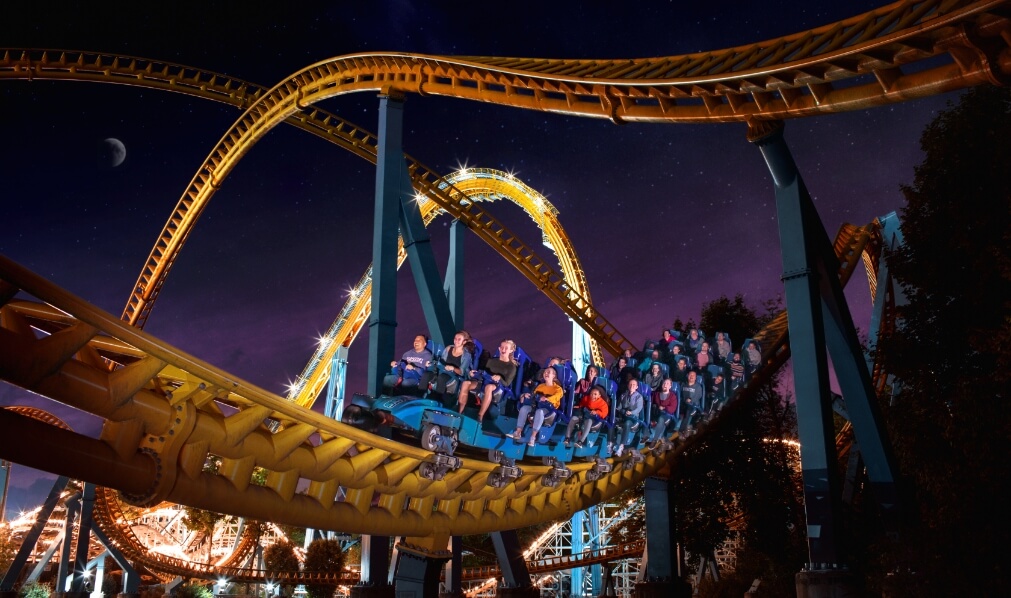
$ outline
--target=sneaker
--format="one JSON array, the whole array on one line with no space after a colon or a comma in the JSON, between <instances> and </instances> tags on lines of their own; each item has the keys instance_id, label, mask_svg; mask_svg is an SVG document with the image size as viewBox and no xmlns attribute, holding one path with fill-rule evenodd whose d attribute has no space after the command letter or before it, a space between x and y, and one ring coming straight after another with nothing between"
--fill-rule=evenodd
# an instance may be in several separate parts
<instances>
[{"instance_id":1,"label":"sneaker","mask_svg":"<svg viewBox=\"0 0 1011 598\"><path fill-rule=\"evenodd\" d=\"M623 444L619 444L615 450L614 453L615 457L621 457L623 453L625 448Z\"/></svg>"},{"instance_id":2,"label":"sneaker","mask_svg":"<svg viewBox=\"0 0 1011 598\"><path fill-rule=\"evenodd\" d=\"M568 447L572 446L572 440L569 438L565 438L563 441L564 445L567 447Z\"/></svg>"},{"instance_id":3,"label":"sneaker","mask_svg":"<svg viewBox=\"0 0 1011 598\"><path fill-rule=\"evenodd\" d=\"M585 447L584 443L580 441L576 441L574 445L576 447L574 448L581 449Z\"/></svg>"},{"instance_id":4,"label":"sneaker","mask_svg":"<svg viewBox=\"0 0 1011 598\"><path fill-rule=\"evenodd\" d=\"M531 437L527 444L528 447L532 447L536 446L536 435Z\"/></svg>"},{"instance_id":5,"label":"sneaker","mask_svg":"<svg viewBox=\"0 0 1011 598\"><path fill-rule=\"evenodd\" d=\"M518 429L513 432L507 433L505 436L512 439L517 439L522 437L522 431Z\"/></svg>"}]
</instances>

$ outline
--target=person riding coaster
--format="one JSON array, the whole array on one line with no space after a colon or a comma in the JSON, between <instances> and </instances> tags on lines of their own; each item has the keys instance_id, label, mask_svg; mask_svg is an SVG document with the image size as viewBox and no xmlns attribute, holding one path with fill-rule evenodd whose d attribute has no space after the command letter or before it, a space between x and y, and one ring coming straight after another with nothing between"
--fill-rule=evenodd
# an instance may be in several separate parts
<instances>
[{"instance_id":1,"label":"person riding coaster","mask_svg":"<svg viewBox=\"0 0 1011 598\"><path fill-rule=\"evenodd\" d=\"M412 348L404 353L399 361L391 362L391 373L384 378L383 385L384 392L415 393L419 391L423 393L427 391L427 387L422 387L421 382L425 372L431 365L433 358L433 351L428 349L429 340L425 335L419 334L414 337Z\"/></svg>"},{"instance_id":2,"label":"person riding coaster","mask_svg":"<svg viewBox=\"0 0 1011 598\"><path fill-rule=\"evenodd\" d=\"M513 396L511 386L517 375L519 363L514 357L516 350L516 343L508 338L500 342L498 354L487 361L482 370L472 369L469 373L469 378L461 384L458 402L458 412L462 414L468 405L470 400L469 396L471 389L479 389L479 407L476 420L483 423L485 415L493 404L498 405L502 398Z\"/></svg>"},{"instance_id":3,"label":"person riding coaster","mask_svg":"<svg viewBox=\"0 0 1011 598\"><path fill-rule=\"evenodd\" d=\"M557 419L564 419L565 415L561 408L564 389L557 383L558 375L555 367L546 367L541 373L543 382L537 385L533 393L524 393L520 398L520 405L515 432L506 435L518 442L522 442L524 429L533 411L531 435L527 443L527 447L533 447L539 442L542 426L547 426L548 430L544 437L545 442L550 436Z\"/></svg>"}]
</instances>

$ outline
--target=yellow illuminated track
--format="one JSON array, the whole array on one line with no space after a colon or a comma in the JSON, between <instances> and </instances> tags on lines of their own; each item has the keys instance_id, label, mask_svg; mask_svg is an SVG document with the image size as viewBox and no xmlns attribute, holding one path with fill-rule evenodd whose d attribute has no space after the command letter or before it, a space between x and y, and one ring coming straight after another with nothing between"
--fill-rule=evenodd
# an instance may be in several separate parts
<instances>
[{"instance_id":1,"label":"yellow illuminated track","mask_svg":"<svg viewBox=\"0 0 1011 598\"><path fill-rule=\"evenodd\" d=\"M681 449L613 472L592 483L585 479L589 464L573 464L575 475L557 489L539 485L548 467L524 465L525 474L502 490L484 483L495 465L472 459L437 483L420 477L416 471L432 454L345 426L231 376L131 327L0 257L0 379L103 418L102 437L94 439L2 409L5 458L117 489L135 505L166 500L258 519L353 532L434 538L433 547L447 536L517 528L564 517L617 494L667 466ZM1011 25L1007 1L932 1L901 2L811 31L738 48L684 56L628 60L558 60L370 54L340 57L305 68L269 90L165 63L81 53L7 52L0 63L0 77L114 81L180 91L229 103L246 110L211 153L183 195L146 264L123 318L142 326L175 258L215 189L259 139L280 122L289 122L375 161L375 137L310 106L326 98L357 91L442 95L623 122L693 122L773 120L864 108L988 83L1007 83L1011 69ZM574 287L583 273L553 270L470 198L506 192L459 179L453 185L409 158L409 170L417 193L473 230L516 267L611 354L631 345L592 308L589 298ZM765 364L730 410L785 362L789 354L785 312L756 337L763 343ZM844 284L875 232L873 226L843 229L836 242ZM548 217L529 210L556 251L571 245L542 227ZM218 475L201 471L209 454L224 458ZM269 470L266 487L249 485L254 466ZM42 303L13 299L20 289ZM264 423L281 422L276 434ZM721 417L705 433L719 431ZM340 487L347 498L335 500Z\"/></svg>"},{"instance_id":2,"label":"yellow illuminated track","mask_svg":"<svg viewBox=\"0 0 1011 598\"><path fill-rule=\"evenodd\" d=\"M343 425L231 376L114 318L11 262L0 257L0 379L105 419L100 439L92 439L0 410L5 459L117 489L133 504L152 504L165 500L246 517L308 527L385 535L429 536L464 535L523 527L562 518L615 495L662 469L681 451L672 451L659 458L647 452L643 461L627 469L620 466L597 481L587 481L588 462L571 464L575 474L557 489L539 484L548 467L524 464L524 475L501 491L485 484L495 465L482 460L464 459L462 467L437 483L420 477L417 467L433 458L432 453ZM756 337L763 343L765 365L733 403L741 404L751 389L765 381L789 356L785 312ZM874 229L870 227L843 229L836 243L841 280L846 283ZM265 488L249 484L255 466L269 471ZM223 457L218 475L202 471L209 454ZM13 299L19 290L44 302L36 303ZM276 434L266 425L273 420L283 424ZM309 485L306 494L295 493L300 481ZM339 486L345 488L346 500L336 501ZM110 373L107 359L121 366Z\"/></svg>"},{"instance_id":3,"label":"yellow illuminated track","mask_svg":"<svg viewBox=\"0 0 1011 598\"><path fill-rule=\"evenodd\" d=\"M451 194L451 200L461 205L508 199L523 209L541 229L543 243L554 252L562 270L563 283L576 291L575 307L585 313L592 313L589 288L574 248L558 219L558 211L547 199L511 174L491 169L471 168L458 171L444 177L442 188ZM351 289L348 299L302 372L291 385L288 397L300 405L310 407L329 381L332 358L338 347L350 345L367 321L371 311L371 265L359 282ZM439 215L444 213L440 206L419 196L422 218L426 226ZM591 352L594 363L605 363L597 335L591 333ZM609 338L619 341L622 348L633 346L615 328L600 327L590 331L613 330ZM398 245L398 267L408 258L401 238Z\"/></svg>"},{"instance_id":4,"label":"yellow illuminated track","mask_svg":"<svg viewBox=\"0 0 1011 598\"><path fill-rule=\"evenodd\" d=\"M1003 15L1008 0L968 1L925 0L900 2L831 25L758 44L686 56L622 60L568 60L477 57L462 58L386 53L341 56L306 67L257 97L213 149L184 192L142 272L134 297L156 294L192 226L221 183L250 149L271 129L322 100L346 93L370 91L440 95L582 116L609 118L616 122L714 122L772 120L871 107L1007 79L1011 64L1008 48L1011 24ZM416 192L433 200L491 245L613 355L621 350L600 316L571 288L561 289L562 279L488 214L455 203L437 188L439 177L414 162L409 167Z\"/></svg>"},{"instance_id":5,"label":"yellow illuminated track","mask_svg":"<svg viewBox=\"0 0 1011 598\"><path fill-rule=\"evenodd\" d=\"M446 186L444 177L438 177L406 155L415 188L421 189L433 182L439 187L435 192L470 214L465 221L478 235L515 266L545 294L590 333L593 355L602 359L601 344L613 355L633 346L602 316L592 310L585 279L571 244L557 220L554 208L548 203L549 219L530 211L533 206L547 202L542 196L518 181L500 189L497 195L511 200L527 210L537 222L558 227L544 232L545 238L556 240L552 245L564 272L561 276L486 212L465 199L465 194ZM215 73L209 73L188 67L133 57L111 56L91 53L35 50L6 50L0 63L0 79L44 79L107 82L163 89L227 103L243 109L265 92L264 88ZM173 264L203 208L193 209L193 202L185 194L174 210L147 260L121 318L138 327L143 328ZM300 404L310 405L325 384L329 374L330 358L337 347L349 345L369 317L371 267L356 286L318 351L296 383L295 398ZM376 159L376 138L368 131L324 111L314 109L301 112L287 119L288 123L324 138L374 163ZM443 211L434 203L423 209L426 224ZM407 258L401 246L399 264Z\"/></svg>"},{"instance_id":6,"label":"yellow illuminated track","mask_svg":"<svg viewBox=\"0 0 1011 598\"><path fill-rule=\"evenodd\" d=\"M0 374L4 380L105 419L101 439L89 439L73 432L53 430L12 413L0 413L10 434L3 440L10 459L118 489L134 504L152 504L165 500L246 517L317 528L386 535L428 536L452 533L462 535L522 527L564 517L613 496L661 468L666 462L650 456L631 469L620 468L593 483L585 480L590 464L573 464L574 476L560 488L543 487L539 481L549 467L525 464L523 476L501 491L485 484L495 465L485 461L464 459L462 467L437 483L418 476L417 467L433 458L432 453L345 426L227 374L116 319L0 257L0 275L7 300L18 288L52 306L10 300L3 306L0 334ZM201 471L209 453L224 458L218 476ZM269 471L266 487L250 485L250 474L257 465ZM272 434L264 424L271 420L282 423L282 431ZM307 494L295 494L301 480L308 484ZM106 358L123 366L109 373ZM346 500L336 502L338 487L345 488ZM35 328L53 333L39 339ZM37 451L40 442L52 450Z\"/></svg>"}]
</instances>

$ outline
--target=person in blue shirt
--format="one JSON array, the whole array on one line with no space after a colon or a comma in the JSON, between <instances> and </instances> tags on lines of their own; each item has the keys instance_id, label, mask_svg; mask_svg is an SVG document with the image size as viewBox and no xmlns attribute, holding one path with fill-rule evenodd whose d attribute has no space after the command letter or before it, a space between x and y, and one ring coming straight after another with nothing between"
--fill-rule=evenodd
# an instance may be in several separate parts
<instances>
[{"instance_id":1,"label":"person in blue shirt","mask_svg":"<svg viewBox=\"0 0 1011 598\"><path fill-rule=\"evenodd\" d=\"M412 348L403 354L400 361L392 361L391 366L395 369L384 378L384 387L406 390L418 388L424 372L431 362L433 355L426 347L428 340L425 335L420 334L415 336Z\"/></svg>"}]
</instances>

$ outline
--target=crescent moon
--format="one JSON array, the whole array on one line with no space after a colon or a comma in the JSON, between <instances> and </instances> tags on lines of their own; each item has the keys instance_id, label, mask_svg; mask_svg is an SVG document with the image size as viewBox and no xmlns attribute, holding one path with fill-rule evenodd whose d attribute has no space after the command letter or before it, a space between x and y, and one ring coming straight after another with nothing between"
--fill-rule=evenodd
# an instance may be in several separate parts
<instances>
[{"instance_id":1,"label":"crescent moon","mask_svg":"<svg viewBox=\"0 0 1011 598\"><path fill-rule=\"evenodd\" d=\"M126 149L124 144L119 140L115 138L108 138L104 140L107 147L111 153L111 166L116 167L123 163L126 157Z\"/></svg>"}]
</instances>

